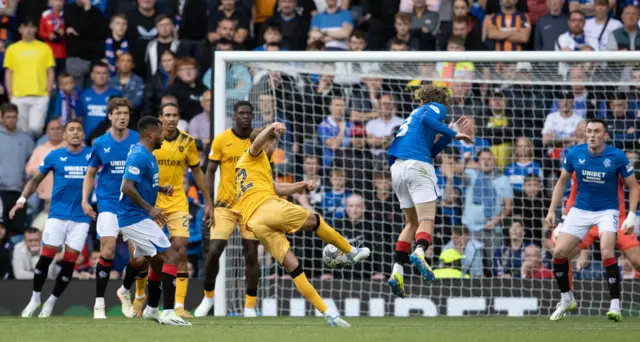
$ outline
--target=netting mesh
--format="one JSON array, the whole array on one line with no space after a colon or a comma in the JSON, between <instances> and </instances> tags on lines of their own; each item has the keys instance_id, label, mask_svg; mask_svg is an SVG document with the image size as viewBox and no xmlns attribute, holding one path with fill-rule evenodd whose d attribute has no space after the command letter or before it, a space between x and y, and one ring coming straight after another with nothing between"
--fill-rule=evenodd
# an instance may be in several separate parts
<instances>
[{"instance_id":1,"label":"netting mesh","mask_svg":"<svg viewBox=\"0 0 640 342\"><path fill-rule=\"evenodd\" d=\"M299 257L306 272L323 294L341 293L341 297L367 298L370 307L381 297L391 302L385 283L393 265L395 242L404 225L403 213L392 190L386 150L403 120L417 107L412 94L423 85L431 83L449 87L454 101L448 111L448 120L465 115L473 118L476 144L453 143L434 161L442 200L439 205L433 244L427 253L434 268L461 270L462 277L493 279L488 282L472 282L479 290L510 297L513 291L528 291L538 298L553 299L557 297L553 280L531 283L524 290L525 284L504 278L551 279L551 228L543 224L563 156L570 147L584 140L582 120L594 117L605 118L610 126L613 146L625 149L632 162L637 164L640 133L636 133L637 118L640 114L640 64L612 62L560 63L452 62L392 62L272 63L231 63L227 68L226 97L226 129L232 125L232 106L238 99L247 99L256 106L254 125L258 127L277 120L286 124L289 131L282 137L274 159L274 169L280 183L312 179L319 185L313 193L294 196L289 199L321 215L353 243L371 247L373 254L370 261L348 271L329 270L321 261L323 243L314 234L301 232L290 237L293 252ZM599 314L608 304L597 242L573 262L576 291L584 314ZM241 312L244 301L244 264L239 234L235 234L228 244L226 265L227 307L230 312ZM291 293L291 286L282 270L267 253L261 255L262 275L259 294L262 299L278 299ZM472 283L448 283L438 280L429 287L424 286L410 267L404 267L410 297L434 297L433 289L439 287L440 295L464 292ZM238 94L236 87L242 80L240 74L251 75L251 92ZM635 278L635 270L628 260L621 258L620 267L623 277ZM443 250L454 249L465 258L451 262L440 258ZM362 314L370 314L372 309L366 306L355 307ZM632 302L623 306L630 308L639 303Z\"/></svg>"}]
</instances>

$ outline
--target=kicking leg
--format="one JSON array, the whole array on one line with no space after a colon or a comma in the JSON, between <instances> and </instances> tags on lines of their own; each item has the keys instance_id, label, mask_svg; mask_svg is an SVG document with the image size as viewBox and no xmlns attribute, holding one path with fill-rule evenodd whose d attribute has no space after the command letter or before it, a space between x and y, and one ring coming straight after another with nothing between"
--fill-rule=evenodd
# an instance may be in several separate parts
<instances>
[{"instance_id":1,"label":"kicking leg","mask_svg":"<svg viewBox=\"0 0 640 342\"><path fill-rule=\"evenodd\" d=\"M43 305L39 317L45 318L50 316L57 300L64 291L71 280L76 262L79 256L80 252L66 245L63 260L60 264L61 268L56 279L53 291L51 295Z\"/></svg>"},{"instance_id":2,"label":"kicking leg","mask_svg":"<svg viewBox=\"0 0 640 342\"><path fill-rule=\"evenodd\" d=\"M418 227L415 234L416 248L410 257L410 261L419 269L423 279L431 281L435 280L435 276L430 266L426 261L424 254L432 242L432 237L434 229L434 223L436 211L436 204L435 200L430 202L416 204L415 210L416 216L417 214Z\"/></svg>"},{"instance_id":3,"label":"kicking leg","mask_svg":"<svg viewBox=\"0 0 640 342\"><path fill-rule=\"evenodd\" d=\"M418 228L418 221L415 208L403 209L406 224L399 236L396 245L395 258L395 262L393 267L393 271L388 281L388 283L392 290L393 294L402 298L406 296L403 279L404 273L404 265L411 263L409 255L411 248L411 244Z\"/></svg>"},{"instance_id":4,"label":"kicking leg","mask_svg":"<svg viewBox=\"0 0 640 342\"><path fill-rule=\"evenodd\" d=\"M200 304L194 312L195 317L204 317L210 312L214 305L215 285L216 278L219 271L219 260L227 244L227 240L217 239L212 239L209 243L209 248L206 259L205 268L204 291L204 296Z\"/></svg>"},{"instance_id":5,"label":"kicking leg","mask_svg":"<svg viewBox=\"0 0 640 342\"><path fill-rule=\"evenodd\" d=\"M25 318L32 317L35 312L41 305L41 300L40 296L42 288L47 278L50 266L56 254L57 248L54 246L44 244L42 248L41 254L35 267L33 282L33 289L32 296L29 303L22 312L22 317Z\"/></svg>"},{"instance_id":6,"label":"kicking leg","mask_svg":"<svg viewBox=\"0 0 640 342\"><path fill-rule=\"evenodd\" d=\"M116 241L116 237L110 236L105 236L100 238L100 258L96 267L96 297L94 307L94 319L106 319L104 295L105 295L106 289L109 279L115 253Z\"/></svg>"},{"instance_id":7,"label":"kicking leg","mask_svg":"<svg viewBox=\"0 0 640 342\"><path fill-rule=\"evenodd\" d=\"M357 248L350 245L347 241L341 234L331 227L317 214L311 214L301 227L302 230L308 231L312 230L316 232L317 236L326 243L331 244L347 255L350 264L354 264L368 258L370 254L370 249L366 247Z\"/></svg>"},{"instance_id":8,"label":"kicking leg","mask_svg":"<svg viewBox=\"0 0 640 342\"><path fill-rule=\"evenodd\" d=\"M258 249L259 241L246 239L242 238L243 252L245 262L245 276L246 292L244 312L244 317L256 317L257 313L255 309L257 298L257 291L260 274L260 268L258 260Z\"/></svg>"},{"instance_id":9,"label":"kicking leg","mask_svg":"<svg viewBox=\"0 0 640 342\"><path fill-rule=\"evenodd\" d=\"M609 310L607 313L607 317L611 320L617 322L621 321L622 319L620 307L620 273L614 251L616 240L616 233L605 231L600 234L600 245L603 267L604 265L605 277L609 290L611 301Z\"/></svg>"}]
</instances>

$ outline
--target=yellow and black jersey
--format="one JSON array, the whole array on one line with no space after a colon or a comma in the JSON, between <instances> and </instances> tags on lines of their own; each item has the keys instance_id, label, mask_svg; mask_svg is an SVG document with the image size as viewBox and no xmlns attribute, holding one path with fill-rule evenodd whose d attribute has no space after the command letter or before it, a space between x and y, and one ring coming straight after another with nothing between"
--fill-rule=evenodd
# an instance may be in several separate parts
<instances>
[{"instance_id":1,"label":"yellow and black jersey","mask_svg":"<svg viewBox=\"0 0 640 342\"><path fill-rule=\"evenodd\" d=\"M154 151L158 164L160 176L159 183L162 186L172 185L174 190L171 197L159 192L156 206L161 209L165 209L165 214L176 212L188 212L188 203L186 195L182 187L183 176L187 167L192 167L199 166L200 161L194 138L189 135L178 130L178 134L172 139L165 139L162 144L161 148Z\"/></svg>"},{"instance_id":2,"label":"yellow and black jersey","mask_svg":"<svg viewBox=\"0 0 640 342\"><path fill-rule=\"evenodd\" d=\"M266 153L262 151L256 156L252 156L248 149L240 158L236 166L236 170L235 191L243 220L244 225L250 218L252 213L265 201L270 198L276 196L273 181L271 164Z\"/></svg>"},{"instance_id":3,"label":"yellow and black jersey","mask_svg":"<svg viewBox=\"0 0 640 342\"><path fill-rule=\"evenodd\" d=\"M238 161L244 152L249 149L251 143L249 138L240 138L232 129L228 129L215 137L212 144L208 159L219 163L220 181L219 181L217 193L215 197L215 206L230 209L234 207L236 203L235 181L236 175L235 169Z\"/></svg>"}]
</instances>

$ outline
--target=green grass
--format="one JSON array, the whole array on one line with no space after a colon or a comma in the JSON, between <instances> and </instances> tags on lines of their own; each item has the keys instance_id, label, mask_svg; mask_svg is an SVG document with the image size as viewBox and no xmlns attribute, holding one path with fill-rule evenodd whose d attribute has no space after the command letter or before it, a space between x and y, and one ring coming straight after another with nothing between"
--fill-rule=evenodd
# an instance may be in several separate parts
<instances>
[{"instance_id":1,"label":"green grass","mask_svg":"<svg viewBox=\"0 0 640 342\"><path fill-rule=\"evenodd\" d=\"M379 341L396 342L413 341L428 342L432 341L443 342L447 341L466 342L490 341L537 342L599 341L612 342L637 341L640 336L640 319L630 318L618 323L609 322L604 317L570 317L560 322L550 322L547 317L525 318L491 317L431 318L418 317L400 318L346 318L353 325L350 329L330 328L324 327L324 319L320 317L292 318L212 318L192 319L193 327L170 327L139 319L112 318L102 321L95 321L91 318L61 317L46 319L25 319L10 317L0 317L0 341L130 341L134 342L149 341L192 342L198 341L271 342L352 342L361 341L370 342Z\"/></svg>"}]
</instances>

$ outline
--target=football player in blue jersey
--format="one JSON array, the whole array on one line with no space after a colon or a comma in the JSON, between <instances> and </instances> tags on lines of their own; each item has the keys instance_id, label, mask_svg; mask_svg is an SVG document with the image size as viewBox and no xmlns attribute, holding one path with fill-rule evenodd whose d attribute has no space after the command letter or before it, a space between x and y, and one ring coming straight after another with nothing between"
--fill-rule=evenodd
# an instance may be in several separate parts
<instances>
[{"instance_id":1,"label":"football player in blue jersey","mask_svg":"<svg viewBox=\"0 0 640 342\"><path fill-rule=\"evenodd\" d=\"M550 318L554 321L562 319L568 312L576 310L577 306L570 285L570 268L568 258L569 254L585 237L593 225L597 226L600 238L600 247L605 276L611 299L610 307L607 316L610 320L618 322L622 319L620 304L620 275L614 251L618 232L619 207L618 198L618 176L622 177L629 192L629 204L628 215L621 227L624 234L632 234L634 230L638 200L638 190L634 169L623 151L606 144L609 137L606 122L600 119L588 119L586 127L586 144L578 145L568 152L564 160L564 167L554 189L552 199L545 222L549 226L555 226L555 211L564 194L567 183L575 171L578 193L574 206L570 209L557 237L553 253L553 268L561 294L561 300Z\"/></svg>"},{"instance_id":2,"label":"football player in blue jersey","mask_svg":"<svg viewBox=\"0 0 640 342\"><path fill-rule=\"evenodd\" d=\"M415 96L422 106L414 110L400 127L388 151L392 177L392 186L404 212L406 225L397 240L395 260L392 274L388 282L394 294L401 297L405 296L403 276L403 265L411 263L418 267L423 279L431 280L435 279L432 269L426 261L424 255L431 242L436 211L436 201L441 197L438 190L436 173L433 164L433 158L453 139L466 141L473 144L474 140L471 136L469 122L464 116L448 127L442 122L446 116L446 107L450 105L451 99L448 88L427 85L416 92ZM416 241L416 251L409 255L414 236Z\"/></svg>"},{"instance_id":3,"label":"football player in blue jersey","mask_svg":"<svg viewBox=\"0 0 640 342\"><path fill-rule=\"evenodd\" d=\"M59 248L64 246L64 255L58 275L51 295L44 304L38 317L45 318L50 316L56 302L71 280L76 262L86 240L91 219L84 214L81 207L81 196L80 189L88 167L88 161L91 155L91 149L84 146L84 134L82 122L77 119L71 119L65 124L64 135L67 146L51 151L46 157L36 174L27 182L19 199L8 215L12 218L18 210L22 210L27 200L36 190L38 186L49 172L53 172L53 187L50 208L44 231L42 252L34 270L33 291L32 296L27 306L21 313L24 318L32 317L41 305L40 294L47 276L48 270Z\"/></svg>"},{"instance_id":4,"label":"football player in blue jersey","mask_svg":"<svg viewBox=\"0 0 640 342\"><path fill-rule=\"evenodd\" d=\"M149 262L151 269L148 276L148 285L149 297L147 306L144 310L143 317L167 325L187 326L192 324L185 321L173 311L175 299L178 253L160 227L166 224L167 218L161 209L155 207L159 191L168 195L173 195L173 186L159 186L159 171L158 164L153 151L161 147L163 140L162 122L157 117L145 117L139 120L137 126L140 137L140 143L134 146L126 159L117 214L118 224L125 239L131 241L134 246L134 257L145 257ZM165 308L160 315L158 307L160 296L164 292L163 303Z\"/></svg>"},{"instance_id":5,"label":"football player in blue jersey","mask_svg":"<svg viewBox=\"0 0 640 342\"><path fill-rule=\"evenodd\" d=\"M125 98L116 97L109 100L107 109L111 127L106 133L95 140L86 176L84 180L82 192L82 208L86 215L97 220L97 234L100 240L100 258L96 267L96 298L94 308L94 319L106 319L104 296L108 282L114 257L117 237L119 232L116 215L125 162L128 154L132 147L138 143L139 139L138 133L128 129L132 108L129 101ZM133 309L129 290L138 272L140 262L131 259L126 271L123 286L125 290L116 292L122 303L122 311L125 317L133 317ZM94 188L95 177L99 173L96 191L99 215L95 213L89 201Z\"/></svg>"}]
</instances>

